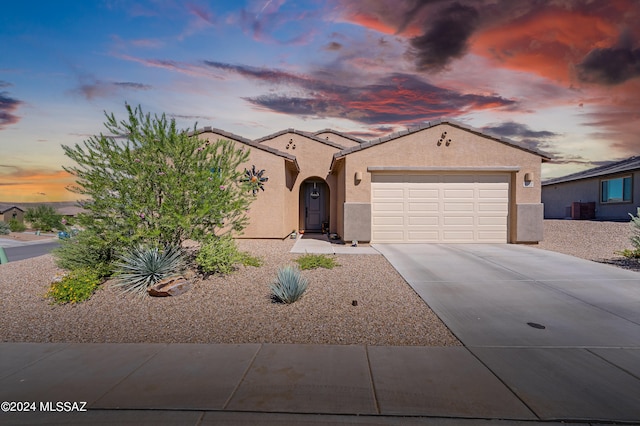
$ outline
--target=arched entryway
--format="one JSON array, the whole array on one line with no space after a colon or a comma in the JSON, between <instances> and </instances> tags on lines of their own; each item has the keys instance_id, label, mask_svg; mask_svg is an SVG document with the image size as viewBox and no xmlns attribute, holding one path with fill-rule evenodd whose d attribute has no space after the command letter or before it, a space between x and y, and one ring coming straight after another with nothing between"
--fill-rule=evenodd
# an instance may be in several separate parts
<instances>
[{"instance_id":1,"label":"arched entryway","mask_svg":"<svg viewBox=\"0 0 640 426\"><path fill-rule=\"evenodd\" d=\"M305 180L300 184L299 204L300 208L299 215L299 230L306 232L328 232L329 224L330 200L330 192L329 187L324 179L317 177L313 177Z\"/></svg>"}]
</instances>

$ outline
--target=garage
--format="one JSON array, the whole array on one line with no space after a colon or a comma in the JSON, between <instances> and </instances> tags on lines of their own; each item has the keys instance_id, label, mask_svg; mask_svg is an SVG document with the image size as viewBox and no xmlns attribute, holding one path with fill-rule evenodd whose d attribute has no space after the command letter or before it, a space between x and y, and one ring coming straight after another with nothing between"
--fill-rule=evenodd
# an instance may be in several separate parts
<instances>
[{"instance_id":1,"label":"garage","mask_svg":"<svg viewBox=\"0 0 640 426\"><path fill-rule=\"evenodd\" d=\"M509 193L510 174L506 173L495 174L479 173L458 174L454 173L409 173L401 174L373 173L371 177L371 219L372 243L506 243L508 238Z\"/></svg>"}]
</instances>

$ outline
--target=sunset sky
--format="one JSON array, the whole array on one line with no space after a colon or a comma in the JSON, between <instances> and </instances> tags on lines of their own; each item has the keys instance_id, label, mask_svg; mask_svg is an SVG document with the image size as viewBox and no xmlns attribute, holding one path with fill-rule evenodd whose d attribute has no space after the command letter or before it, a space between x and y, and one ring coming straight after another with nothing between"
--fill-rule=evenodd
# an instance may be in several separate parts
<instances>
[{"instance_id":1,"label":"sunset sky","mask_svg":"<svg viewBox=\"0 0 640 426\"><path fill-rule=\"evenodd\" d=\"M72 180L60 167L71 164L61 149L104 131L104 110L124 119L124 104L141 105L145 112L168 114L184 128L212 126L253 139L287 128L309 131L331 128L368 140L433 119L450 118L546 152L555 160L543 166L543 179L559 176L640 154L640 0L419 0L231 1L128 0L64 1L5 1L0 16L0 202L74 201L77 195L64 190Z\"/></svg>"}]
</instances>

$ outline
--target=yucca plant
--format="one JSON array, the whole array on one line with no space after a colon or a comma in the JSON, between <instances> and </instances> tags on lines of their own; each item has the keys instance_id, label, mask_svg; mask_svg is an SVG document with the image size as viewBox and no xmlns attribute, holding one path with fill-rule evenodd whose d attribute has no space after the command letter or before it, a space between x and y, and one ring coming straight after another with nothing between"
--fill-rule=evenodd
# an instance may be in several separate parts
<instances>
[{"instance_id":1,"label":"yucca plant","mask_svg":"<svg viewBox=\"0 0 640 426\"><path fill-rule=\"evenodd\" d=\"M10 233L11 232L9 224L4 222L5 221L0 221L0 235L5 235Z\"/></svg>"},{"instance_id":2,"label":"yucca plant","mask_svg":"<svg viewBox=\"0 0 640 426\"><path fill-rule=\"evenodd\" d=\"M144 294L148 287L165 278L179 275L184 271L186 264L183 252L179 247L170 246L161 250L157 247L149 247L139 246L125 253L115 265L116 270L115 274L118 279L115 285L122 288L124 292L131 292Z\"/></svg>"},{"instance_id":3,"label":"yucca plant","mask_svg":"<svg viewBox=\"0 0 640 426\"><path fill-rule=\"evenodd\" d=\"M284 266L277 271L277 279L271 286L272 296L275 301L289 304L294 302L301 298L308 285L308 280L301 275L301 271L295 266Z\"/></svg>"}]
</instances>

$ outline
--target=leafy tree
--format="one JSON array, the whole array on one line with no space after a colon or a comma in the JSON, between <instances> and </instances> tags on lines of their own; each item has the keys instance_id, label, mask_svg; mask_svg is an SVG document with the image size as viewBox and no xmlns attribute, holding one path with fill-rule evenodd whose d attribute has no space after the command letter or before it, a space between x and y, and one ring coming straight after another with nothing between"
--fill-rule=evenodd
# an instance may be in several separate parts
<instances>
[{"instance_id":1,"label":"leafy tree","mask_svg":"<svg viewBox=\"0 0 640 426\"><path fill-rule=\"evenodd\" d=\"M248 150L236 149L230 141L204 141L191 132L176 129L175 119L167 120L165 113L160 116L143 113L140 107L133 109L127 104L128 121L117 121L114 115L105 114L107 134L100 134L72 147L63 145L64 154L78 165L63 168L76 177L76 184L67 189L88 198L82 205L88 211L79 215L77 223L91 233L112 242L116 247L130 247L136 244L178 245L186 239L202 240L208 236L242 231L247 223L246 212L253 198L246 183L241 182L242 173L238 167L248 159Z\"/></svg>"},{"instance_id":2,"label":"leafy tree","mask_svg":"<svg viewBox=\"0 0 640 426\"><path fill-rule=\"evenodd\" d=\"M24 217L28 222L31 222L32 227L44 231L51 231L55 229L63 230L64 226L62 223L62 215L58 214L53 207L46 205L39 205L34 208L31 207L26 210Z\"/></svg>"}]
</instances>

